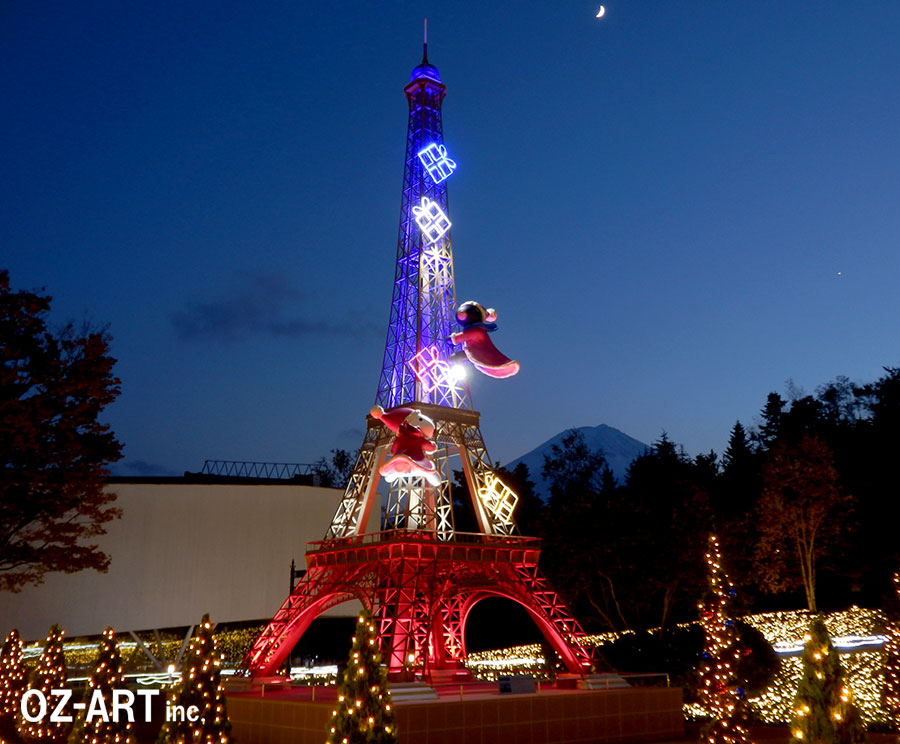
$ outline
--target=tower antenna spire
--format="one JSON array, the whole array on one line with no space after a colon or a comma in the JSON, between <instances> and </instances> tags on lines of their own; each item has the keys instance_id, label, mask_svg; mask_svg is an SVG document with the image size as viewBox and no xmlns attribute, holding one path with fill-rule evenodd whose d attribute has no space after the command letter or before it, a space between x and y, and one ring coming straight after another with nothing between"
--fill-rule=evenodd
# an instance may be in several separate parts
<instances>
[{"instance_id":1,"label":"tower antenna spire","mask_svg":"<svg viewBox=\"0 0 900 744\"><path fill-rule=\"evenodd\" d=\"M424 20L424 32L423 55L423 63L426 64L428 63L427 54L427 17Z\"/></svg>"}]
</instances>

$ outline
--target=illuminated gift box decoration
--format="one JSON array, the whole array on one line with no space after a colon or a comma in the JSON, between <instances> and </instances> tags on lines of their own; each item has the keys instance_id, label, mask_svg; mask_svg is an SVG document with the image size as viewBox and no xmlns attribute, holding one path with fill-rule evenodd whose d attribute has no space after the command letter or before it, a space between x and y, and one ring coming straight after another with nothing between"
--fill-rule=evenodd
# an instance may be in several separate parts
<instances>
[{"instance_id":1,"label":"illuminated gift box decoration","mask_svg":"<svg viewBox=\"0 0 900 744\"><path fill-rule=\"evenodd\" d=\"M436 184L440 183L449 177L457 167L456 162L447 157L447 151L445 146L436 143L432 143L422 150L418 152L417 156L425 168Z\"/></svg>"},{"instance_id":2,"label":"illuminated gift box decoration","mask_svg":"<svg viewBox=\"0 0 900 744\"><path fill-rule=\"evenodd\" d=\"M478 489L478 496L481 502L488 511L493 514L498 521L508 523L512 521L512 514L519 497L491 472L485 475L484 486Z\"/></svg>"},{"instance_id":3,"label":"illuminated gift box decoration","mask_svg":"<svg viewBox=\"0 0 900 744\"><path fill-rule=\"evenodd\" d=\"M438 204L427 197L423 197L420 204L412 208L415 220L423 235L429 243L436 243L451 229L451 223Z\"/></svg>"},{"instance_id":4,"label":"illuminated gift box decoration","mask_svg":"<svg viewBox=\"0 0 900 744\"><path fill-rule=\"evenodd\" d=\"M453 379L449 363L440 357L436 346L432 345L424 348L407 362L418 380L422 385L423 392L428 393L443 384L453 384Z\"/></svg>"}]
</instances>

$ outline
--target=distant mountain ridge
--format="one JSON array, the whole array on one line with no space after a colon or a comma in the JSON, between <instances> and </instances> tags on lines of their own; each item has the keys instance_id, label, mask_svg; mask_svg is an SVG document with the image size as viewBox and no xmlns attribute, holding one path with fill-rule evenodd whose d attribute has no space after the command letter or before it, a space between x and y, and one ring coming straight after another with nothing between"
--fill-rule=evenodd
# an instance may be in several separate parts
<instances>
[{"instance_id":1,"label":"distant mountain ridge","mask_svg":"<svg viewBox=\"0 0 900 744\"><path fill-rule=\"evenodd\" d=\"M589 449L601 449L614 474L620 483L624 482L626 472L633 459L649 450L649 446L608 425L602 424L594 427L578 427L560 432L529 452L505 465L508 470L512 470L518 463L523 463L528 467L530 478L535 484L535 493L544 498L549 497L549 485L542 476L545 455L550 455L553 445L560 445L564 437L572 431L581 432Z\"/></svg>"}]
</instances>

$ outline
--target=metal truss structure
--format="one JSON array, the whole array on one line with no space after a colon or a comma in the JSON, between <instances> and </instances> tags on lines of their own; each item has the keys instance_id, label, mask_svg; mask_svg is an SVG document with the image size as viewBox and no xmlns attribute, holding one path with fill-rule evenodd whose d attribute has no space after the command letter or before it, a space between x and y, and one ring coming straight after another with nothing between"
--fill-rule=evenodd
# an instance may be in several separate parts
<instances>
[{"instance_id":1,"label":"metal truss structure","mask_svg":"<svg viewBox=\"0 0 900 744\"><path fill-rule=\"evenodd\" d=\"M508 598L524 606L569 671L583 673L591 667L591 656L583 642L584 632L537 569L539 546L535 538L458 533L453 541L436 541L431 533L422 530L391 531L312 543L307 554L308 572L255 643L244 664L258 677L275 673L312 620L328 608L354 598L374 612L389 671L414 669L429 677L437 671L462 669L466 658L464 625L474 604L489 596Z\"/></svg>"},{"instance_id":2,"label":"metal truss structure","mask_svg":"<svg viewBox=\"0 0 900 744\"><path fill-rule=\"evenodd\" d=\"M441 105L446 91L437 69L428 63L427 54L404 90L409 103L409 121L395 277L385 354L375 403L387 409L408 405L435 422L433 460L440 483L433 486L422 477L405 476L390 483L382 506L379 470L388 457L395 435L380 418L368 417L366 434L345 491L323 542L309 545L306 572L244 659L243 670L255 677L271 676L279 669L313 619L331 607L354 598L374 613L390 673L412 669L429 676L441 671L462 669L466 656L464 629L471 608L487 596L505 597L523 605L571 673L583 674L591 667L591 655L583 640L585 633L538 570L539 540L518 536L513 515L518 496L493 471L465 380L453 376L451 355L460 350L449 341L455 327L456 301L449 230L446 178L457 164L434 159L447 156L442 137ZM455 530L451 489L453 470L463 470L480 532L460 533ZM380 532L365 534L373 508L382 514ZM443 221L436 227L424 221L435 214Z\"/></svg>"},{"instance_id":3,"label":"metal truss structure","mask_svg":"<svg viewBox=\"0 0 900 744\"><path fill-rule=\"evenodd\" d=\"M300 476L309 476L315 474L315 468L314 464L298 463L279 463L261 462L205 460L200 474L249 479L291 479Z\"/></svg>"},{"instance_id":4,"label":"metal truss structure","mask_svg":"<svg viewBox=\"0 0 900 744\"><path fill-rule=\"evenodd\" d=\"M433 244L423 237L414 212L425 198L436 204L445 215L449 213L446 179L437 184L427 173L418 153L432 144L443 145L441 106L446 91L437 69L427 62L427 53L421 65L413 69L410 83L404 88L409 108L408 130L401 201L401 212L394 283L384 359L375 402L387 409L412 401L457 407L472 407L467 385L454 383L449 379L438 380L436 386L424 385L417 374L417 363L411 361L424 349L433 348L442 360L447 360L460 347L454 347L448 335L455 322L456 299L450 236L449 230Z\"/></svg>"}]
</instances>

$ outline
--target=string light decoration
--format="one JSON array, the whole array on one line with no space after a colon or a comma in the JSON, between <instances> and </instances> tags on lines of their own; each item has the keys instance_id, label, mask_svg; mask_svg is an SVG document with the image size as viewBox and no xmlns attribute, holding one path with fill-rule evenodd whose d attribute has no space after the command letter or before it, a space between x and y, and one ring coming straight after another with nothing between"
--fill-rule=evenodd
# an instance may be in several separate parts
<instances>
[{"instance_id":1,"label":"string light decoration","mask_svg":"<svg viewBox=\"0 0 900 744\"><path fill-rule=\"evenodd\" d=\"M828 613L826 623L836 649L840 652L848 687L865 724L892 725L891 717L883 706L883 697L885 653L881 645L887 621L884 612L854 606L846 610ZM763 613L742 616L741 621L760 631L775 648L797 648L797 652L779 653L779 667L773 680L767 688L755 694L748 694L747 706L750 715L767 724L787 724L793 715L792 701L801 679L802 667L800 655L805 644L803 639L809 624L809 612L800 610ZM466 661L467 669L478 679L494 680L501 675L528 673L540 678L540 670L548 665L539 643L468 654ZM600 648L624 635L634 635L635 631L621 631L586 636L582 643ZM711 714L703 704L691 702L683 705L685 717L692 721L708 720ZM866 644L846 643L847 638L867 639Z\"/></svg>"},{"instance_id":2,"label":"string light decoration","mask_svg":"<svg viewBox=\"0 0 900 744\"><path fill-rule=\"evenodd\" d=\"M851 692L844 679L844 672L837 652L832 643L825 625L823 616L819 613L810 623L802 658L802 674L793 705L793 715L790 725L792 735L796 743L849 744L858 744L867 740L859 711L853 701Z\"/></svg>"},{"instance_id":3,"label":"string light decoration","mask_svg":"<svg viewBox=\"0 0 900 744\"><path fill-rule=\"evenodd\" d=\"M706 557L710 598L698 605L705 638L698 671L700 683L699 688L700 700L713 719L704 730L703 736L708 744L745 744L748 740L748 732L744 724L746 716L746 695L737 678L737 666L743 651L731 613L735 592L723 567L718 541L715 535L710 535Z\"/></svg>"},{"instance_id":4,"label":"string light decoration","mask_svg":"<svg viewBox=\"0 0 900 744\"><path fill-rule=\"evenodd\" d=\"M57 699L51 695L51 690L61 690L67 688L67 674L63 648L64 631L57 625L53 625L48 632L43 651L36 667L32 672L29 681L28 688L41 691L44 700L49 701ZM22 740L32 744L61 744L65 742L71 728L71 721L54 721L49 714L40 716L41 708L35 694L26 702L30 717L38 719L33 721L26 720L21 709L17 712L17 730Z\"/></svg>"},{"instance_id":5,"label":"string light decoration","mask_svg":"<svg viewBox=\"0 0 900 744\"><path fill-rule=\"evenodd\" d=\"M166 707L166 718L157 741L158 744L231 744L231 723L227 714L225 694L221 682L221 656L217 652L208 613L203 618L190 642L180 677L171 688Z\"/></svg>"},{"instance_id":6,"label":"string light decoration","mask_svg":"<svg viewBox=\"0 0 900 744\"><path fill-rule=\"evenodd\" d=\"M359 615L348 663L338 688L338 699L327 730L326 744L396 744L397 739L386 669L381 664L381 658L374 621L366 610Z\"/></svg>"},{"instance_id":7,"label":"string light decoration","mask_svg":"<svg viewBox=\"0 0 900 744\"><path fill-rule=\"evenodd\" d=\"M119 721L115 721L113 715L92 715L90 721L86 720L88 711L95 713L93 701L96 689L102 694L103 708L108 712L113 711L113 690L126 688L121 657L113 628L109 627L102 634L99 654L95 668L84 691L84 709L78 712L68 744L136 744L133 727L126 714L118 714Z\"/></svg>"},{"instance_id":8,"label":"string light decoration","mask_svg":"<svg viewBox=\"0 0 900 744\"><path fill-rule=\"evenodd\" d=\"M895 725L900 724L900 630L897 619L887 625L887 639L884 646L884 678L883 701L884 708L891 718ZM893 583L899 601L900 599L900 574L894 572Z\"/></svg>"},{"instance_id":9,"label":"string light decoration","mask_svg":"<svg viewBox=\"0 0 900 744\"><path fill-rule=\"evenodd\" d=\"M17 738L16 726L17 714L19 710L21 696L27 685L27 674L23 659L23 645L17 630L13 628L7 636L0 655L0 744L4 744L13 741Z\"/></svg>"}]
</instances>

